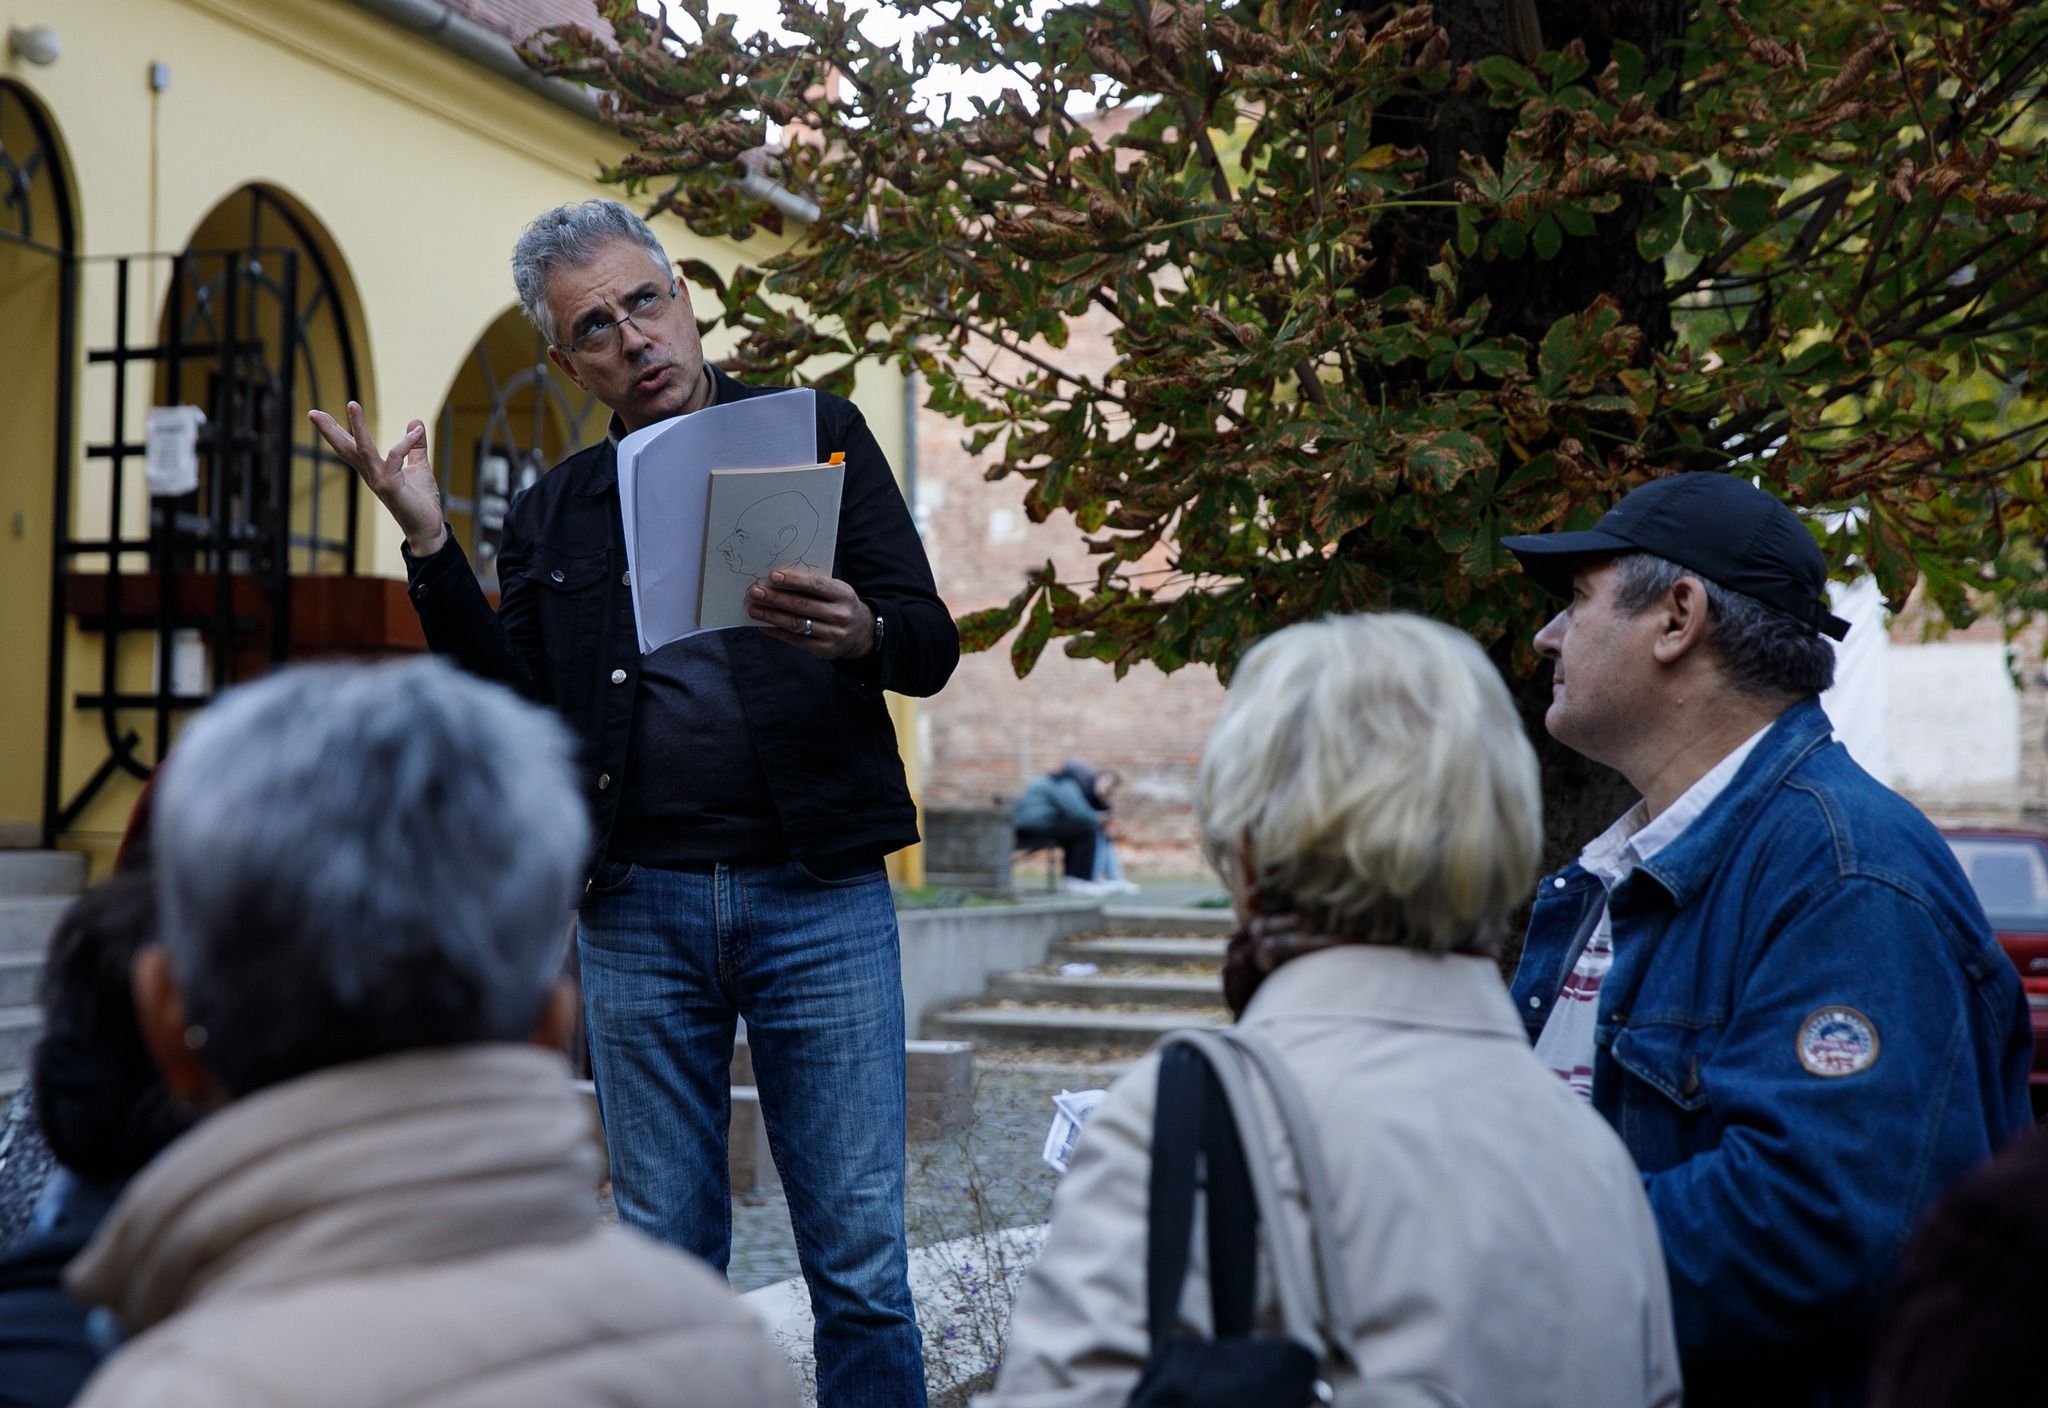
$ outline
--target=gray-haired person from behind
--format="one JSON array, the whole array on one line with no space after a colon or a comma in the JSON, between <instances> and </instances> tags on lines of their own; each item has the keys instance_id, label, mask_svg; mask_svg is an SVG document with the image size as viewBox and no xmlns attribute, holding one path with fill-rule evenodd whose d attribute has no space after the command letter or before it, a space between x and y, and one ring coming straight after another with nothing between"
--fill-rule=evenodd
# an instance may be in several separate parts
<instances>
[{"instance_id":1,"label":"gray-haired person from behind","mask_svg":"<svg viewBox=\"0 0 2048 1408\"><path fill-rule=\"evenodd\" d=\"M1619 1140L1532 1057L1498 971L1497 948L1535 873L1541 831L1537 765L1502 680L1470 637L1417 616L1336 617L1283 629L1246 654L1202 759L1196 804L1205 851L1230 890L1241 926L1230 947L1228 993L1242 1026L1274 1048L1302 1091L1333 1193L1318 1213L1334 1234L1352 1313L1339 1329L1358 1368L1330 1377L1339 1405L1429 1402L1484 1408L1646 1408L1680 1401L1665 1269L1638 1176ZM1087 1123L1055 1203L1046 1250L1022 1286L993 1403L1010 1408L1123 1404L1147 1359L1147 1205L1159 1060L1153 1055L1118 1080ZM1259 1232L1306 1249L1309 1235L1299 1177L1283 1131L1265 1119L1287 1216ZM1180 1308L1184 1330L1208 1333L1209 1293L1192 1274ZM1270 1276L1260 1276L1258 1332L1280 1331Z\"/></svg>"},{"instance_id":2,"label":"gray-haired person from behind","mask_svg":"<svg viewBox=\"0 0 2048 1408\"><path fill-rule=\"evenodd\" d=\"M153 816L163 943L135 961L136 1002L144 1035L172 1093L205 1118L133 1181L68 1275L74 1293L113 1309L132 1338L86 1387L86 1408L231 1404L339 1408L493 1405L795 1403L786 1363L717 1277L690 1256L599 1221L593 1128L561 1056L575 1001L559 974L590 835L563 728L543 711L441 664L421 662L294 669L226 694L190 726L162 770Z\"/></svg>"}]
</instances>

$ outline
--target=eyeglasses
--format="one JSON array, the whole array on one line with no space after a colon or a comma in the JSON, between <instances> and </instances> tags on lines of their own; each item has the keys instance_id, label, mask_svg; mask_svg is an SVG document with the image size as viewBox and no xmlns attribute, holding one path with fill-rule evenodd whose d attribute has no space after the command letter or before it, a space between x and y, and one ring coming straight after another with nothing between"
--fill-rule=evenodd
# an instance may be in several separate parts
<instances>
[{"instance_id":1,"label":"eyeglasses","mask_svg":"<svg viewBox=\"0 0 2048 1408\"><path fill-rule=\"evenodd\" d=\"M612 357L618 354L622 346L623 327L629 322L645 336L647 331L636 319L657 316L665 312L679 295L679 284L673 280L665 291L648 292L633 298L623 315L617 321L601 321L590 324L585 331L566 345L566 349L587 357Z\"/></svg>"}]
</instances>

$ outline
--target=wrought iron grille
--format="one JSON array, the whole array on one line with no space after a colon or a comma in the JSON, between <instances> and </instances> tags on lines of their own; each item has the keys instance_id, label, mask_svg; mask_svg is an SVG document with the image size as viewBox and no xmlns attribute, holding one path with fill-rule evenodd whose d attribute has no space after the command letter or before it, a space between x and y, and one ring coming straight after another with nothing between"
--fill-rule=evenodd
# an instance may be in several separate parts
<instances>
[{"instance_id":1,"label":"wrought iron grille","mask_svg":"<svg viewBox=\"0 0 2048 1408\"><path fill-rule=\"evenodd\" d=\"M46 792L46 834L68 831L107 782L120 771L145 779L168 749L174 716L201 707L226 685L284 661L290 649L293 575L355 572L357 481L318 444L301 411L324 394L308 330L318 318L338 319L343 382L331 391L337 401L359 395L353 348L333 280L308 239L298 244L81 260L88 306L106 317L85 359L89 374L108 378L89 399L105 415L103 435L86 437L81 478L93 481L94 522L68 512L58 538L52 680L66 678L64 615L70 612L99 637L100 688L75 695L72 706L98 714L105 754L79 790L65 798L54 785ZM148 443L136 434L150 405L194 405L202 410L196 490L154 494L144 472ZM123 679L123 644L140 636L153 637L156 666L148 689ZM173 666L181 641L196 641L206 656L205 679L180 681ZM53 776L61 776L62 715L53 707L47 736ZM341 500L340 522L323 521L323 500ZM265 202L259 190L251 201L253 237ZM146 716L149 742L134 724Z\"/></svg>"}]
</instances>

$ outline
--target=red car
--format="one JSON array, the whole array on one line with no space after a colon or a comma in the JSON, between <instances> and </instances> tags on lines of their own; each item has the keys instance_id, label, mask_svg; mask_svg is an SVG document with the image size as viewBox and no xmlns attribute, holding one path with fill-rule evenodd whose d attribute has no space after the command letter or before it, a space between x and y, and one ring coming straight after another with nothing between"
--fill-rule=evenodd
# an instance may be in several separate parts
<instances>
[{"instance_id":1,"label":"red car","mask_svg":"<svg viewBox=\"0 0 2048 1408\"><path fill-rule=\"evenodd\" d=\"M2020 974L2028 997L2034 1032L2034 1055L2030 1086L2036 1118L2048 1117L2048 833L1989 827L1941 827L1942 833L1953 849L1986 912L1998 940Z\"/></svg>"}]
</instances>

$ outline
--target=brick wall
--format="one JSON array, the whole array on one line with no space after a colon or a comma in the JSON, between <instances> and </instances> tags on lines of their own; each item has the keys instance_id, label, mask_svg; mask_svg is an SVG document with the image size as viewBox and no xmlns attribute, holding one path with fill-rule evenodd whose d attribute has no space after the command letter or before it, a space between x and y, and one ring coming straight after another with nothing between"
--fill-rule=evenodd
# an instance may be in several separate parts
<instances>
[{"instance_id":1,"label":"brick wall","mask_svg":"<svg viewBox=\"0 0 2048 1408\"><path fill-rule=\"evenodd\" d=\"M1128 868L1154 873L1193 874L1201 871L1191 804L1199 756L1224 694L1212 670L1193 666L1169 675L1142 664L1120 681L1105 662L1071 659L1055 641L1026 679L1014 677L1006 641L990 652L965 656L947 689L923 707L920 724L926 799L936 802L984 802L997 795L1012 799L1029 779L1074 755L1124 778L1116 807L1117 843ZM956 615L1002 604L1017 592L1027 574L1050 558L1067 581L1091 580L1095 565L1071 516L1061 512L1042 524L1031 524L1022 507L1025 480L986 481L988 458L969 457L958 424L921 411L917 430L916 509L943 598ZM1058 355L1062 365L1099 376L1112 359L1103 328L1082 328Z\"/></svg>"}]
</instances>

